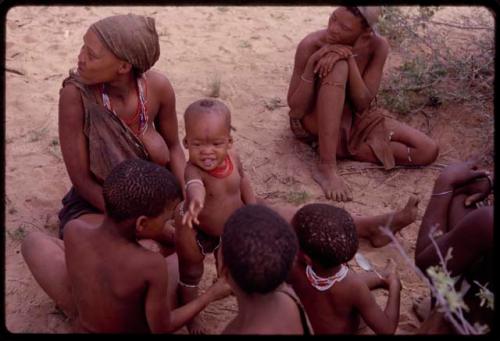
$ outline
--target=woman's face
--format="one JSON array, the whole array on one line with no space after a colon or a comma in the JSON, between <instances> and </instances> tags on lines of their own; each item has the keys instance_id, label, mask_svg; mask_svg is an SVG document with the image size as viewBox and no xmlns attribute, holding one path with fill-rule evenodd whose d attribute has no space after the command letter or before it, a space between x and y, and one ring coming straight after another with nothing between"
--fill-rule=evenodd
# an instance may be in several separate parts
<instances>
[{"instance_id":1,"label":"woman's face","mask_svg":"<svg viewBox=\"0 0 500 341\"><path fill-rule=\"evenodd\" d=\"M347 9L343 7L339 7L330 16L327 29L327 42L331 44L338 44L353 45L357 39L364 31L364 29L361 18L357 17Z\"/></svg>"},{"instance_id":2,"label":"woman's face","mask_svg":"<svg viewBox=\"0 0 500 341\"><path fill-rule=\"evenodd\" d=\"M101 41L96 33L90 28L83 37L83 45L81 48L78 58L78 73L82 80L86 84L96 84L110 81L114 78L123 62L116 57Z\"/></svg>"}]
</instances>

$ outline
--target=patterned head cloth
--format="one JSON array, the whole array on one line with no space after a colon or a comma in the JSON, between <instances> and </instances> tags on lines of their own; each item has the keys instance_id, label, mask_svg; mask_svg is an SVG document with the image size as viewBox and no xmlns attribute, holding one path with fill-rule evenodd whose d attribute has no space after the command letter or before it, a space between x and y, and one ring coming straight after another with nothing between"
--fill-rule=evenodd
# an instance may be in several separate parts
<instances>
[{"instance_id":1,"label":"patterned head cloth","mask_svg":"<svg viewBox=\"0 0 500 341\"><path fill-rule=\"evenodd\" d=\"M357 6L360 12L363 16L370 27L374 30L376 30L376 26L378 22L380 14L381 14L381 7L377 6Z\"/></svg>"},{"instance_id":2,"label":"patterned head cloth","mask_svg":"<svg viewBox=\"0 0 500 341\"><path fill-rule=\"evenodd\" d=\"M101 40L117 58L129 62L135 69L141 73L145 72L153 66L158 59L160 54L159 39L155 26L154 18L131 14L126 15L118 15L105 18L93 24L91 27L97 33Z\"/></svg>"}]
</instances>

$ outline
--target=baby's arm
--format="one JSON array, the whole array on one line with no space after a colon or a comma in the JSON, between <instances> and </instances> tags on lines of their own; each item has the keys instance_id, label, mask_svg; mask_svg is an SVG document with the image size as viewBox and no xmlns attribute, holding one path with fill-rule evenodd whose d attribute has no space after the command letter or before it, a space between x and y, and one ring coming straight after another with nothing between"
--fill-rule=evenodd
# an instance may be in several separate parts
<instances>
[{"instance_id":1,"label":"baby's arm","mask_svg":"<svg viewBox=\"0 0 500 341\"><path fill-rule=\"evenodd\" d=\"M182 225L188 224L191 229L193 222L199 225L198 216L203 208L206 194L205 187L200 173L198 169L194 166L188 162L186 166L185 172L186 194L186 201L185 205L186 211L182 219Z\"/></svg>"},{"instance_id":2,"label":"baby's arm","mask_svg":"<svg viewBox=\"0 0 500 341\"><path fill-rule=\"evenodd\" d=\"M235 161L237 165L237 168L241 178L240 188L242 201L247 205L250 204L256 204L257 202L256 198L251 185L250 179L246 175L243 169L243 167L240 159L238 155L233 153Z\"/></svg>"},{"instance_id":3,"label":"baby's arm","mask_svg":"<svg viewBox=\"0 0 500 341\"><path fill-rule=\"evenodd\" d=\"M399 279L396 274L390 274L386 280L389 291L389 296L384 311L381 310L376 301L369 288L363 283L360 287L355 289L355 293L353 296L355 300L354 304L360 313L361 316L368 326L377 334L394 334L399 321L400 305L400 295L401 285Z\"/></svg>"}]
</instances>

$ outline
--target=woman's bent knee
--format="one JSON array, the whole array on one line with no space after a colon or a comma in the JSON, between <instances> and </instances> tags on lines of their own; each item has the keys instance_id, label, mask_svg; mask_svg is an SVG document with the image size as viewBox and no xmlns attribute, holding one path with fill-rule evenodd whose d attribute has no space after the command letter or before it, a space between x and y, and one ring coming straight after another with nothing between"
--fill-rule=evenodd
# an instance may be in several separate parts
<instances>
[{"instance_id":1,"label":"woman's bent knee","mask_svg":"<svg viewBox=\"0 0 500 341\"><path fill-rule=\"evenodd\" d=\"M328 73L326 77L324 77L322 83L344 83L344 85L347 81L348 75L348 65L346 61L345 60L341 60L336 63L333 67L332 72Z\"/></svg>"},{"instance_id":2,"label":"woman's bent knee","mask_svg":"<svg viewBox=\"0 0 500 341\"><path fill-rule=\"evenodd\" d=\"M415 154L414 162L418 165L425 166L430 164L434 162L437 158L439 154L439 147L436 142L429 138L429 141L426 141L426 143L419 147L418 151Z\"/></svg>"}]
</instances>

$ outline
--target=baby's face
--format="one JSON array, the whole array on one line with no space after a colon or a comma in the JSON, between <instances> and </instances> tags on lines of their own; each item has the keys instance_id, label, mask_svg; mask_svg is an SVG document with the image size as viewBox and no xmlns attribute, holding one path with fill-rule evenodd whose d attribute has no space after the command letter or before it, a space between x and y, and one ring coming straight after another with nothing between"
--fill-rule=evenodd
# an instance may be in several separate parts
<instances>
[{"instance_id":1,"label":"baby's face","mask_svg":"<svg viewBox=\"0 0 500 341\"><path fill-rule=\"evenodd\" d=\"M210 171L221 165L226 157L232 145L232 140L229 129L223 115L207 115L200 119L196 120L192 119L186 122L186 137L184 140L184 145L189 151L189 161L205 171Z\"/></svg>"}]
</instances>

